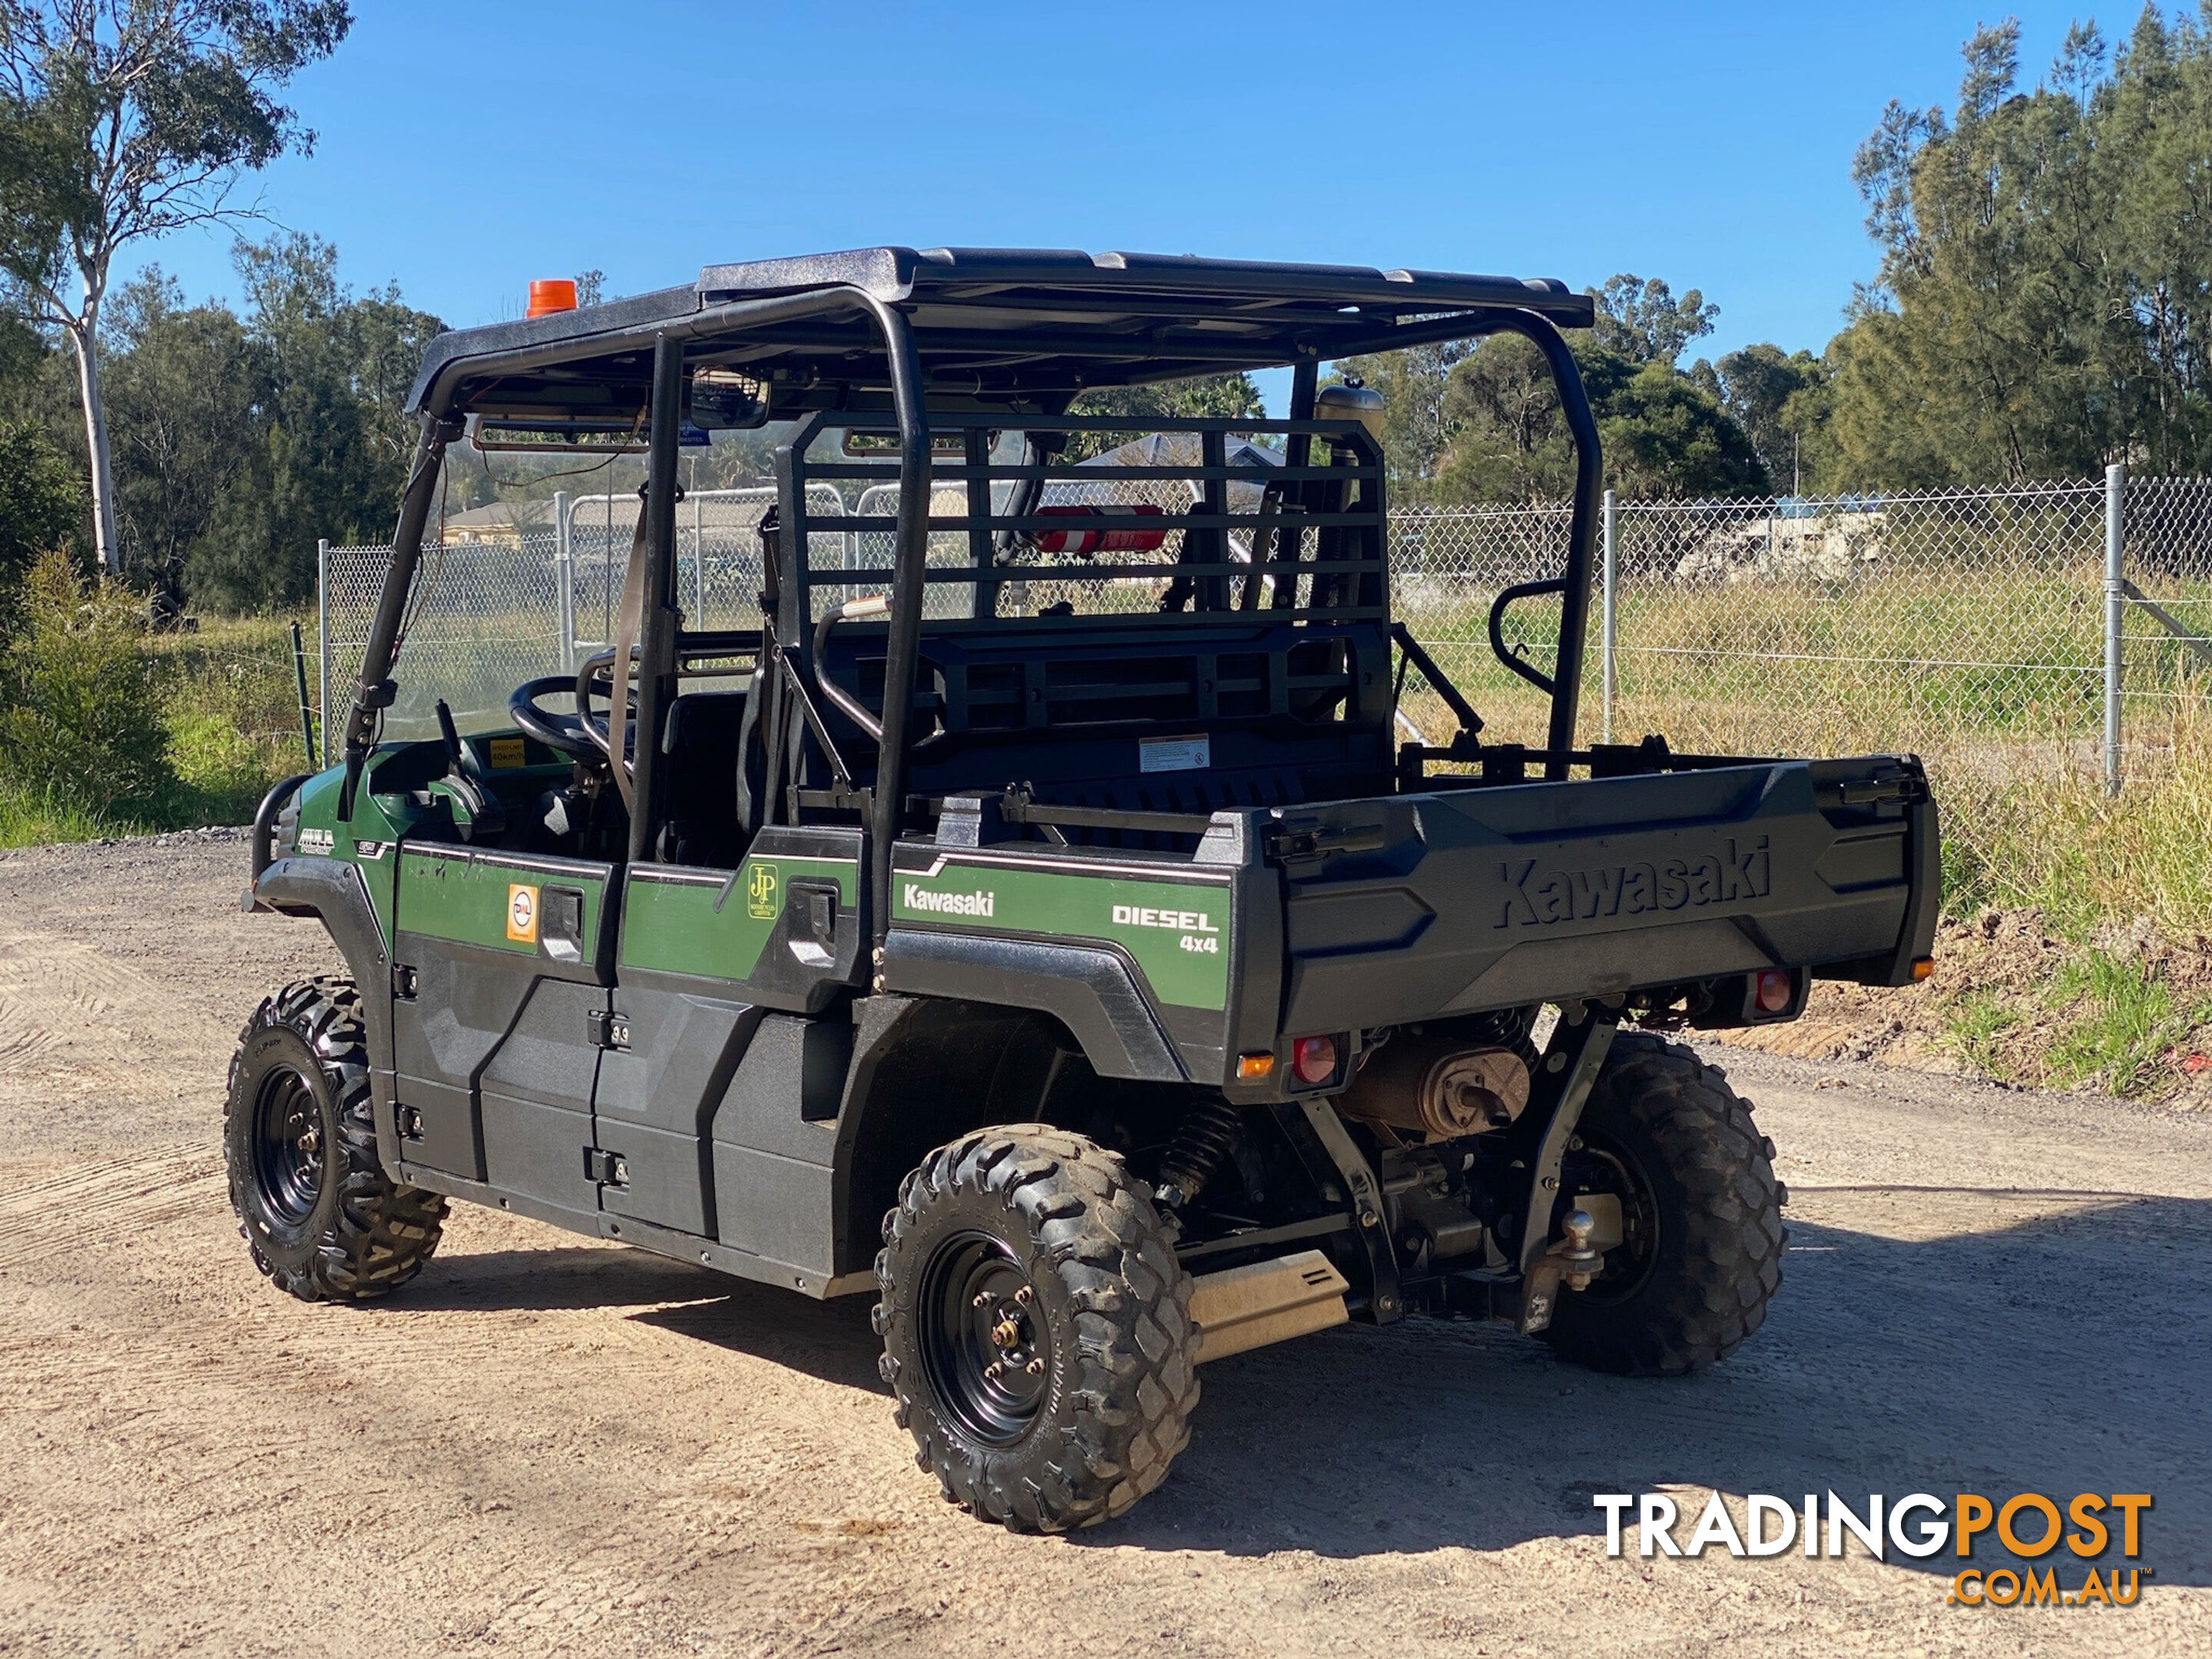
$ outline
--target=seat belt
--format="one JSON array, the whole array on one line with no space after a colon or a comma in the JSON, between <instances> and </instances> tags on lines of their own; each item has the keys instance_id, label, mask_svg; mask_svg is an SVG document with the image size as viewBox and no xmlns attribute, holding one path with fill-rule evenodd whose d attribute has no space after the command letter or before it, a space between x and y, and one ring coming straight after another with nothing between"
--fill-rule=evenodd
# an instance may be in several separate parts
<instances>
[{"instance_id":1,"label":"seat belt","mask_svg":"<svg viewBox=\"0 0 2212 1659\"><path fill-rule=\"evenodd\" d=\"M635 817L635 807L629 741L630 665L641 629L644 595L645 547L647 532L647 514L644 489L640 489L641 508L632 543L615 629L609 738L612 775L626 811Z\"/></svg>"}]
</instances>

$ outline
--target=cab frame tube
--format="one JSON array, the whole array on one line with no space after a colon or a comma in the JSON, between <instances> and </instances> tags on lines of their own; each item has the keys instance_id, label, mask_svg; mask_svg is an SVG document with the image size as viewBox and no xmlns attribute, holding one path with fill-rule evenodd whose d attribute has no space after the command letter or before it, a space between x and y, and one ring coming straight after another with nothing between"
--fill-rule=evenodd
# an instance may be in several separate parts
<instances>
[{"instance_id":1,"label":"cab frame tube","mask_svg":"<svg viewBox=\"0 0 2212 1659\"><path fill-rule=\"evenodd\" d=\"M691 317L606 335L594 343L601 351L680 342L753 324L763 325L856 309L870 313L883 336L900 442L901 507L895 544L893 605L887 647L884 733L873 796L871 885L878 941L888 932L891 848L903 820L905 753L924 597L930 465L927 418L920 360L904 310L858 287L838 287L708 307ZM349 818L374 708L368 694L389 676L419 557L421 535L439 488L444 448L462 429L450 416L452 388L464 379L500 373L521 373L574 355L574 342L560 341L457 359L446 365L423 399L422 426L388 570L361 670L347 736L347 780L341 814Z\"/></svg>"},{"instance_id":2,"label":"cab frame tube","mask_svg":"<svg viewBox=\"0 0 2212 1659\"><path fill-rule=\"evenodd\" d=\"M1602 459L1601 441L1580 373L1562 333L1549 320L1534 312L1517 311L1494 319L1492 331L1516 332L1532 342L1544 356L1576 449L1577 466L1566 564L1557 581L1524 584L1518 596L1554 590L1561 594L1559 641L1550 690L1552 701L1547 742L1546 775L1549 781L1566 779L1575 740L1602 501ZM1509 594L1501 594L1490 622L1493 648L1508 668L1531 678L1525 667L1503 651L1499 623Z\"/></svg>"}]
</instances>

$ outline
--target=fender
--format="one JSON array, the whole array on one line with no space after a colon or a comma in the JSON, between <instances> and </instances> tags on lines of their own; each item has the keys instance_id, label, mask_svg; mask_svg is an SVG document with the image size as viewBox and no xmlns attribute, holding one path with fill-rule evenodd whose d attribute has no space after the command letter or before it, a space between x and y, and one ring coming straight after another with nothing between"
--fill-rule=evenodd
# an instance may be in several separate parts
<instances>
[{"instance_id":1,"label":"fender","mask_svg":"<svg viewBox=\"0 0 2212 1659\"><path fill-rule=\"evenodd\" d=\"M393 1105L393 1049L390 1003L390 960L358 868L350 863L325 857L293 855L276 860L261 871L246 895L247 908L318 917L334 942L359 990L368 1050L380 1160L388 1172L398 1172L401 1156Z\"/></svg>"},{"instance_id":2,"label":"fender","mask_svg":"<svg viewBox=\"0 0 2212 1659\"><path fill-rule=\"evenodd\" d=\"M1094 1071L1102 1077L1173 1083L1190 1080L1181 1059L1123 958L1107 949L893 927L883 948L880 989L1038 1011L1056 1018L1076 1039Z\"/></svg>"},{"instance_id":3,"label":"fender","mask_svg":"<svg viewBox=\"0 0 2212 1659\"><path fill-rule=\"evenodd\" d=\"M285 778L271 787L258 807L252 828L252 876L256 882L274 860L273 842L276 822L280 812L302 785L311 781L313 774L300 774Z\"/></svg>"}]
</instances>

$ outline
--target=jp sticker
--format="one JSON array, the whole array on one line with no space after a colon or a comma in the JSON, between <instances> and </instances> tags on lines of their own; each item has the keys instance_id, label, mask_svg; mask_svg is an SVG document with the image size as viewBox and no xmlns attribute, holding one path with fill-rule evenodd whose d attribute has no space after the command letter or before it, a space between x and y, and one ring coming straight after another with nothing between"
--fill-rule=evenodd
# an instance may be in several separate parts
<instances>
[{"instance_id":1,"label":"jp sticker","mask_svg":"<svg viewBox=\"0 0 2212 1659\"><path fill-rule=\"evenodd\" d=\"M754 862L747 878L748 915L753 919L773 921L778 914L777 902L780 886L780 873L775 863Z\"/></svg>"},{"instance_id":2,"label":"jp sticker","mask_svg":"<svg viewBox=\"0 0 2212 1659\"><path fill-rule=\"evenodd\" d=\"M539 912L539 889L535 884L509 884L507 908L507 936L509 940L534 945L538 940Z\"/></svg>"}]
</instances>

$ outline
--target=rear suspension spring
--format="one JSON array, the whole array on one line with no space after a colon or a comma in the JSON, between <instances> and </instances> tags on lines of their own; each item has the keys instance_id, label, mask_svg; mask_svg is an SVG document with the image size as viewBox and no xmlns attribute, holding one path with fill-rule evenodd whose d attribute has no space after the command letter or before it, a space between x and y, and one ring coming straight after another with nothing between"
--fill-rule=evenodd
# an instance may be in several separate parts
<instances>
[{"instance_id":1,"label":"rear suspension spring","mask_svg":"<svg viewBox=\"0 0 2212 1659\"><path fill-rule=\"evenodd\" d=\"M1177 1210L1197 1196L1233 1149L1240 1133L1240 1115L1237 1108L1218 1097L1200 1101L1182 1119L1174 1140L1161 1161L1161 1179L1156 1193L1158 1202L1170 1210Z\"/></svg>"}]
</instances>

